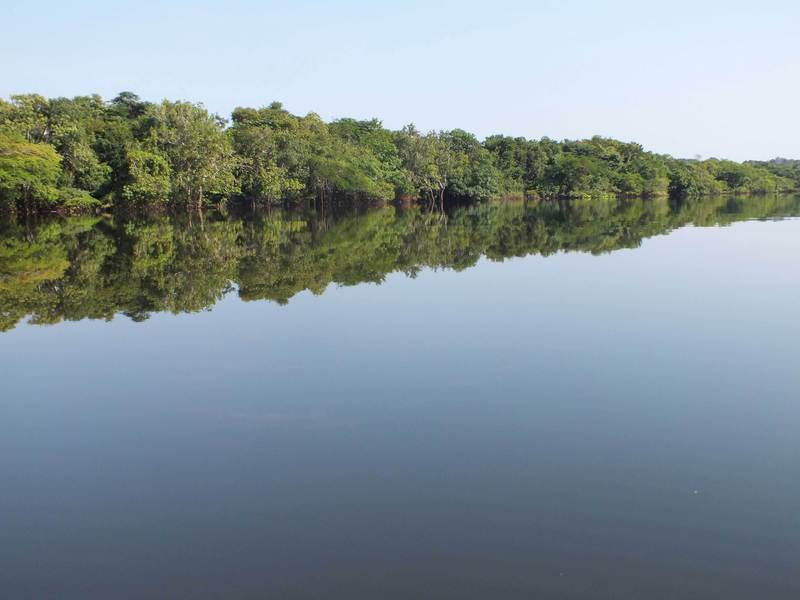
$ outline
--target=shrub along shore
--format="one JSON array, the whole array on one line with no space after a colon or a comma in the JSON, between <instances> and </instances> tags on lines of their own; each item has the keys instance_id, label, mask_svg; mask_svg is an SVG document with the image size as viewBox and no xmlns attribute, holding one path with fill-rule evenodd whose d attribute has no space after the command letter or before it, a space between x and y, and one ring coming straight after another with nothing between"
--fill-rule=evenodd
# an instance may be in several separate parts
<instances>
[{"instance_id":1,"label":"shrub along shore","mask_svg":"<svg viewBox=\"0 0 800 600\"><path fill-rule=\"evenodd\" d=\"M645 151L641 145L599 137L577 141L531 140L494 134L482 141L462 129L422 133L411 124L397 131L384 128L379 120L338 119L327 123L314 113L296 117L276 102L262 108L235 108L229 121L207 111L202 105L179 101L146 102L128 91L107 102L97 95L48 99L36 94L16 95L0 102L0 209L27 213L38 211L77 212L140 206L187 206L195 208L239 198L260 203L275 203L311 198L349 197L366 200L418 199L442 205L449 200L480 200L517 194L544 197L639 196L691 196L748 193L775 193L800 189L800 160L775 159L771 161L688 160Z\"/></svg>"}]
</instances>

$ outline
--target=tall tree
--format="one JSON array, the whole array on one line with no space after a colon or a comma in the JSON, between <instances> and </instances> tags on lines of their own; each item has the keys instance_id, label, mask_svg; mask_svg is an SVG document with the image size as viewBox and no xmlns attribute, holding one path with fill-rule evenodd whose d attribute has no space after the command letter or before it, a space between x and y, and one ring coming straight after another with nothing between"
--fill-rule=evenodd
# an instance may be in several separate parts
<instances>
[{"instance_id":1,"label":"tall tree","mask_svg":"<svg viewBox=\"0 0 800 600\"><path fill-rule=\"evenodd\" d=\"M233 173L237 163L229 136L224 129L225 121L216 115L210 114L203 106L184 102L170 102L165 100L161 104L153 106L147 113L150 123L148 142L151 148L166 156L172 170L172 189L179 199L192 206L201 207L208 196L226 197L239 190Z\"/></svg>"},{"instance_id":2,"label":"tall tree","mask_svg":"<svg viewBox=\"0 0 800 600\"><path fill-rule=\"evenodd\" d=\"M61 159L53 146L46 144L29 143L22 138L0 133L0 203L12 208L19 203L26 211L34 208L52 205L57 201L59 193L56 185L60 172Z\"/></svg>"}]
</instances>

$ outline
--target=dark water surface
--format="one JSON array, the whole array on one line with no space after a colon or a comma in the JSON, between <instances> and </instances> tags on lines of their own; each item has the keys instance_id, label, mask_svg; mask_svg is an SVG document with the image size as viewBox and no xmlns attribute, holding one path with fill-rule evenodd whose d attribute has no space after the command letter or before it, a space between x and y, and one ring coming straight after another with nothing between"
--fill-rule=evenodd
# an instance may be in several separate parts
<instances>
[{"instance_id":1,"label":"dark water surface","mask_svg":"<svg viewBox=\"0 0 800 600\"><path fill-rule=\"evenodd\" d=\"M671 203L664 200L483 205L453 209L445 218L416 209L277 211L248 217L75 219L2 227L0 248L0 598L501 598L792 599L800 597L800 223L799 198L761 197Z\"/></svg>"}]
</instances>

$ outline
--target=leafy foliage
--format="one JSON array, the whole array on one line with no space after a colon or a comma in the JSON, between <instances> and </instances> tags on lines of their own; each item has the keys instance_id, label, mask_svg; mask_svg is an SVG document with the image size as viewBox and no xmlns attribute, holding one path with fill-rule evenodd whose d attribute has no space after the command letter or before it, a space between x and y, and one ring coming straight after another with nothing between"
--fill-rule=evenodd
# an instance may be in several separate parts
<instances>
[{"instance_id":1,"label":"leafy foliage","mask_svg":"<svg viewBox=\"0 0 800 600\"><path fill-rule=\"evenodd\" d=\"M136 148L132 148L127 153L127 160L128 182L122 187L122 197L132 203L155 204L167 201L171 191L171 167L166 157L159 153Z\"/></svg>"},{"instance_id":2,"label":"leafy foliage","mask_svg":"<svg viewBox=\"0 0 800 600\"><path fill-rule=\"evenodd\" d=\"M161 153L171 166L171 188L177 196L187 204L201 207L206 196L227 197L238 190L234 176L236 161L230 139L224 130L224 121L217 116L209 114L202 106L184 102L163 101L160 105L150 106L145 113L149 130L145 143L152 153Z\"/></svg>"},{"instance_id":3,"label":"leafy foliage","mask_svg":"<svg viewBox=\"0 0 800 600\"><path fill-rule=\"evenodd\" d=\"M48 144L27 142L22 138L0 133L0 205L13 206L18 203L27 209L52 205L59 198L59 192L56 186L60 172L61 158L53 147Z\"/></svg>"},{"instance_id":4,"label":"leafy foliage","mask_svg":"<svg viewBox=\"0 0 800 600\"><path fill-rule=\"evenodd\" d=\"M421 132L411 124L396 132L385 128L380 121L345 118L326 123L317 114L293 115L276 102L261 108L235 108L231 125L199 104L165 101L153 105L126 91L105 103L98 95L48 99L36 94L15 95L0 103L0 142L4 153L0 169L0 203L11 209L86 210L104 206L185 205L195 207L236 197L264 203L347 197L363 201L413 197L444 207L447 200L470 201L513 195L553 198L656 197L780 192L800 188L800 161L784 160L739 163L723 160L682 160L645 151L640 145L599 137L583 140L535 140L495 135L482 142L464 130ZM54 169L52 150L59 165Z\"/></svg>"}]
</instances>

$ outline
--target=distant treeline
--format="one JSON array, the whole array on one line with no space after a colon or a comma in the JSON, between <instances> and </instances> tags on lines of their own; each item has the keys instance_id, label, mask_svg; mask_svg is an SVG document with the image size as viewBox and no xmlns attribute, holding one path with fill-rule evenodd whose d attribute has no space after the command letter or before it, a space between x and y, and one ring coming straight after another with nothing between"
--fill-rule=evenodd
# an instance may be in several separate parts
<instances>
[{"instance_id":1,"label":"distant treeline","mask_svg":"<svg viewBox=\"0 0 800 600\"><path fill-rule=\"evenodd\" d=\"M772 193L800 188L800 161L736 162L724 160L682 160L645 151L640 145L599 137L578 141L533 140L496 135L481 141L463 129L423 133L410 124L399 131L386 130L378 120L339 119L326 124L316 113L296 117L275 102L264 108L235 108L230 123L199 105L185 102L148 103L128 91L105 103L98 95L49 99L33 94L11 96L10 101L0 100L0 207L28 212L36 210L74 211L137 205L185 205L195 207L234 198L270 203L313 197L344 196L363 199L415 198L442 204L449 199L480 200L498 196L527 195L543 197L710 195L733 193Z\"/></svg>"},{"instance_id":2,"label":"distant treeline","mask_svg":"<svg viewBox=\"0 0 800 600\"><path fill-rule=\"evenodd\" d=\"M236 293L244 300L269 300L283 304L305 289L320 295L331 284L381 283L392 271L414 276L423 268L464 270L476 264L482 255L493 261L536 254L546 256L565 251L601 254L623 248L637 248L645 238L666 233L684 225L723 225L742 220L800 215L800 196L784 195L712 196L678 199L598 198L475 203L447 208L444 214L423 206L363 208L351 203L317 203L316 208L273 209L224 215L214 210L205 215L184 211L147 217L126 215L0 220L0 332L11 329L28 316L32 323L51 324L62 320L109 319L121 313L138 322L157 312L183 313L208 309L228 293Z\"/></svg>"}]
</instances>

